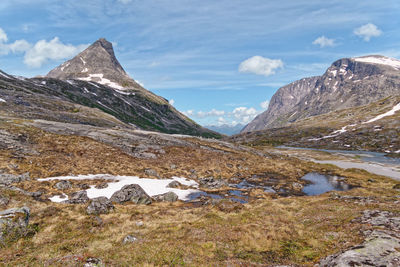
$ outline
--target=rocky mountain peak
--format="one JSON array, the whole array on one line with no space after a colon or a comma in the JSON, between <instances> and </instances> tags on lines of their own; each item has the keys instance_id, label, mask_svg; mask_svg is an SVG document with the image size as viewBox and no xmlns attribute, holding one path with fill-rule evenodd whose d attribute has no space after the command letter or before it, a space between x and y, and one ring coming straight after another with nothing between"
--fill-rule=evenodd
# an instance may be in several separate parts
<instances>
[{"instance_id":1,"label":"rocky mountain peak","mask_svg":"<svg viewBox=\"0 0 400 267\"><path fill-rule=\"evenodd\" d=\"M47 77L65 80L70 79L76 79L85 81L96 82L113 88L119 90L125 90L129 89L144 90L141 86L130 77L127 74L117 59L115 55L112 43L103 38L100 38L86 49L72 59L67 61L54 69L47 74Z\"/></svg>"},{"instance_id":2,"label":"rocky mountain peak","mask_svg":"<svg viewBox=\"0 0 400 267\"><path fill-rule=\"evenodd\" d=\"M386 97L399 94L400 86L400 60L378 55L369 55L365 56L352 58L343 58L336 61L329 67L323 75L315 77L304 79L294 82L279 89L271 99L268 110L259 115L241 131L244 132L273 128L282 127L300 119L308 117L327 113L332 111L365 105Z\"/></svg>"}]
</instances>

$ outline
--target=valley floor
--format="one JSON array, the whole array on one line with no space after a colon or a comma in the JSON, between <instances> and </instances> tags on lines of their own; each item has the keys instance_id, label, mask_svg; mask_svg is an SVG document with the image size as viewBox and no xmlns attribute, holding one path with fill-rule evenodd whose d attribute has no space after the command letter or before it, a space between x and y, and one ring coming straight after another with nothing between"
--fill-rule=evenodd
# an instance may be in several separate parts
<instances>
[{"instance_id":1,"label":"valley floor","mask_svg":"<svg viewBox=\"0 0 400 267\"><path fill-rule=\"evenodd\" d=\"M31 210L27 232L3 233L0 250L0 264L7 266L92 266L173 266L273 266L284 265L297 266L332 266L339 262L346 262L346 255L351 254L354 260L363 264L366 260L354 246L368 250L368 260L395 265L400 258L400 237L396 228L400 219L400 182L355 168L345 169L329 164L319 164L309 159L327 160L337 159L337 156L321 152L284 150L262 147L247 147L216 140L155 133L117 128L107 128L32 120L26 120L3 116L0 120L0 182L1 210L26 206ZM52 203L49 198L63 194L70 196L88 186L100 186L109 181L110 176L134 176L158 179L184 177L196 182L180 189L202 190L206 194L190 201L161 202L155 201L150 205L136 204L132 202L114 203L114 209L105 214L92 215L87 213L87 204ZM327 192L317 196L306 196L302 190L308 183L301 177L310 172L340 177L353 188L348 191ZM69 180L71 186L60 190L56 185L59 180L38 180L44 178L109 173L109 178ZM244 183L255 185L240 188L245 202L236 201L228 194ZM383 239L386 244L382 247L376 247ZM383 258L373 252L386 254Z\"/></svg>"}]
</instances>

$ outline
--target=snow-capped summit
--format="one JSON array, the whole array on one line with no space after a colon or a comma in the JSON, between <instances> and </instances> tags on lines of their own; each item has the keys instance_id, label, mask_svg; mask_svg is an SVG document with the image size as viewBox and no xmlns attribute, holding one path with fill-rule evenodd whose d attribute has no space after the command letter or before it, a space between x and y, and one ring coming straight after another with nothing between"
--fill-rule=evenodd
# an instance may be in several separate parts
<instances>
[{"instance_id":1,"label":"snow-capped summit","mask_svg":"<svg viewBox=\"0 0 400 267\"><path fill-rule=\"evenodd\" d=\"M118 90L126 90L130 89L143 90L143 88L127 74L116 58L112 44L102 37L85 50L72 59L62 64L51 71L47 75L47 77L56 78L64 80L71 79L76 79L94 82L108 86Z\"/></svg>"},{"instance_id":2,"label":"snow-capped summit","mask_svg":"<svg viewBox=\"0 0 400 267\"><path fill-rule=\"evenodd\" d=\"M372 56L367 56L352 58L354 61L359 62L375 64L387 65L392 67L399 71L400 67L400 60L393 58L377 55L370 55Z\"/></svg>"}]
</instances>

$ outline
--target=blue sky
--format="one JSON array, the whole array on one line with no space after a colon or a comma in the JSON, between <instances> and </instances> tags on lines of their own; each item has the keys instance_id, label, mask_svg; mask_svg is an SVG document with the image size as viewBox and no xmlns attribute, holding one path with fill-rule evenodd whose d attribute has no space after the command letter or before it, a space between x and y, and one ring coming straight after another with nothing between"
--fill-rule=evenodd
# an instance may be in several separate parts
<instances>
[{"instance_id":1,"label":"blue sky","mask_svg":"<svg viewBox=\"0 0 400 267\"><path fill-rule=\"evenodd\" d=\"M400 0L377 1L373 0L354 1L290 0L269 1L265 0L201 0L76 0L1 0L0 5L0 69L14 75L29 76L42 75L74 55L99 38L104 37L114 43L117 57L128 73L150 90L170 100L176 108L203 125L212 124L247 122L257 114L266 109L268 101L280 86L304 77L322 74L331 63L339 58L373 54L378 54L400 58L400 33L398 29L400 13Z\"/></svg>"}]
</instances>

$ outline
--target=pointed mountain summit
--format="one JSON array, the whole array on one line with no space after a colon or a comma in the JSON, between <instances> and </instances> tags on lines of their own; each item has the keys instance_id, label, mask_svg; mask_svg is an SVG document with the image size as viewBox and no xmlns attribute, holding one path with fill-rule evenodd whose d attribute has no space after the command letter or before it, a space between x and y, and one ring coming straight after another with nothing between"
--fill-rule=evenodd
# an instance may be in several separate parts
<instances>
[{"instance_id":1,"label":"pointed mountain summit","mask_svg":"<svg viewBox=\"0 0 400 267\"><path fill-rule=\"evenodd\" d=\"M49 72L46 77L61 79L61 80L72 79L77 79L87 81L96 82L113 88L117 90L127 90L131 89L141 91L147 91L129 76L118 61L115 55L112 43L103 38L101 38L72 59L67 61Z\"/></svg>"},{"instance_id":2,"label":"pointed mountain summit","mask_svg":"<svg viewBox=\"0 0 400 267\"><path fill-rule=\"evenodd\" d=\"M170 133L194 135L208 137L220 137L219 134L200 126L178 111L165 99L145 89L127 74L116 58L112 44L102 37L72 59L65 62L48 73L46 77L42 77L40 82L57 92L65 94L72 102L92 108L97 108L123 122L140 129Z\"/></svg>"}]
</instances>

